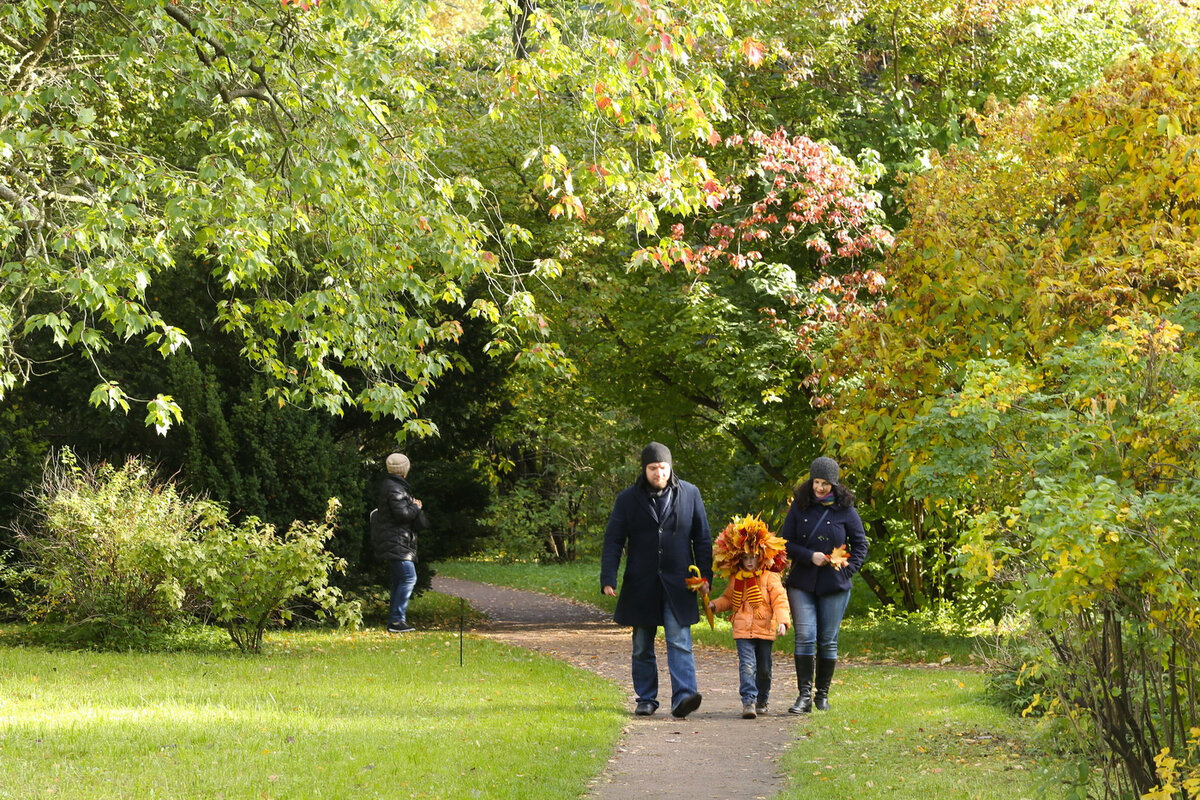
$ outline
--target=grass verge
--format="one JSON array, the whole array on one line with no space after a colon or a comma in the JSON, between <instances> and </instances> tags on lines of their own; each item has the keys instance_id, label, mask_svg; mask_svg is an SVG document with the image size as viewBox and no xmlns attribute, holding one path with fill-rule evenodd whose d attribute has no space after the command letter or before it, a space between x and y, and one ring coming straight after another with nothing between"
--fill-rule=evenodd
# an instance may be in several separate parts
<instances>
[{"instance_id":1,"label":"grass verge","mask_svg":"<svg viewBox=\"0 0 1200 800\"><path fill-rule=\"evenodd\" d=\"M577 797L604 765L625 721L623 692L605 680L540 655L472 637L464 639L461 666L458 636L444 632L392 637L378 632L309 631L271 634L264 654L253 658L234 653L168 654L71 652L0 646L0 761L5 765L0 798L70 797L196 800L267 798L564 798ZM0 629L0 645L12 631Z\"/></svg>"},{"instance_id":2,"label":"grass verge","mask_svg":"<svg viewBox=\"0 0 1200 800\"><path fill-rule=\"evenodd\" d=\"M780 800L820 797L826 800L888 799L955 800L1028 800L1064 797L1059 763L1039 750L1035 724L1008 714L985 701L982 675L966 670L854 666L837 670L831 695L832 711L814 713L802 723L799 743L784 756L783 765L791 780Z\"/></svg>"}]
</instances>

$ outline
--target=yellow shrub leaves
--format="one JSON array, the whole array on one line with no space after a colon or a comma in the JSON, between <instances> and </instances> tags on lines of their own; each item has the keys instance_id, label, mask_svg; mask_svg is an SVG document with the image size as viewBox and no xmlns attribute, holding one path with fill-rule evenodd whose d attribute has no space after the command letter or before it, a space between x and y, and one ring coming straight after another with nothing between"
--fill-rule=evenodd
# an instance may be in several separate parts
<instances>
[{"instance_id":1,"label":"yellow shrub leaves","mask_svg":"<svg viewBox=\"0 0 1200 800\"><path fill-rule=\"evenodd\" d=\"M955 149L933 159L933 169L909 180L905 196L913 217L885 266L894 297L879 322L849 321L837 344L818 367L836 404L821 417L822 432L849 462L877 464L878 482L895 484L931 455L909 449L905 431L943 395L954 395L964 385L969 363L985 359L1035 365L1051 347L1069 344L1119 317L1160 310L1200 285L1200 163L1196 155L1200 130L1200 57L1178 53L1134 57L1111 70L1106 80L1050 110L1033 103L996 110L975 120L983 141L977 150ZM1041 380L1034 369L1017 388L1030 390ZM1011 393L1012 383L993 389Z\"/></svg>"}]
</instances>

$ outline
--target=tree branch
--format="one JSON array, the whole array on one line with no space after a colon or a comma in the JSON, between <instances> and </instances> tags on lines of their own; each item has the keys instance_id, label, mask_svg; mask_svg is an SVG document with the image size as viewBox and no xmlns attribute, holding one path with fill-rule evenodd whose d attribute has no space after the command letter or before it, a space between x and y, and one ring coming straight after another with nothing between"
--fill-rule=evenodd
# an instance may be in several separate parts
<instances>
[{"instance_id":1,"label":"tree branch","mask_svg":"<svg viewBox=\"0 0 1200 800\"><path fill-rule=\"evenodd\" d=\"M217 91L226 103L242 97L255 99L271 104L273 100L265 78L266 69L252 61L247 68L259 78L253 87L230 90L217 81ZM174 20L198 42L203 42L211 48L214 56L231 64L233 60L223 45L219 42L201 33L190 16L178 6L167 4L163 9L166 14ZM198 57L204 65L210 67L214 66L214 60L197 44L195 49Z\"/></svg>"},{"instance_id":2,"label":"tree branch","mask_svg":"<svg viewBox=\"0 0 1200 800\"><path fill-rule=\"evenodd\" d=\"M19 53L25 49L23 45L17 40L11 37L2 31L0 31L0 43Z\"/></svg>"},{"instance_id":3,"label":"tree branch","mask_svg":"<svg viewBox=\"0 0 1200 800\"><path fill-rule=\"evenodd\" d=\"M21 60L19 68L10 85L19 93L23 88L26 80L57 33L61 19L59 12L53 6L47 6L46 27L42 35L28 48ZM13 49L21 50L20 43L10 39L6 39L6 43L11 42L17 46Z\"/></svg>"},{"instance_id":4,"label":"tree branch","mask_svg":"<svg viewBox=\"0 0 1200 800\"><path fill-rule=\"evenodd\" d=\"M515 8L510 13L512 20L512 40L514 56L519 59L527 59L529 54L526 36L531 18L537 7L536 0L516 0Z\"/></svg>"},{"instance_id":5,"label":"tree branch","mask_svg":"<svg viewBox=\"0 0 1200 800\"><path fill-rule=\"evenodd\" d=\"M717 420L716 424L724 429L739 442L743 448L770 477L781 485L789 485L789 479L781 470L768 459L761 449L745 432L735 425L726 425ZM716 399L684 388L670 376L657 368L648 368L649 374L676 391L686 399L701 407L721 414L724 410L720 402ZM600 318L603 325L613 336L621 348L629 355L634 355L634 348L622 339L615 326L607 316L602 314Z\"/></svg>"},{"instance_id":6,"label":"tree branch","mask_svg":"<svg viewBox=\"0 0 1200 800\"><path fill-rule=\"evenodd\" d=\"M26 209L32 212L34 216L32 219L17 220L16 224L20 227L27 229L43 227L46 223L44 216L41 211L24 197L13 190L2 182L0 182L0 199L5 200L20 208Z\"/></svg>"},{"instance_id":7,"label":"tree branch","mask_svg":"<svg viewBox=\"0 0 1200 800\"><path fill-rule=\"evenodd\" d=\"M54 190L44 189L34 178L16 167L8 166L8 173L26 184L32 192L42 199L47 199L86 205L90 207L94 206L95 202L91 197L73 194L64 194ZM27 205L33 206L25 200Z\"/></svg>"}]
</instances>

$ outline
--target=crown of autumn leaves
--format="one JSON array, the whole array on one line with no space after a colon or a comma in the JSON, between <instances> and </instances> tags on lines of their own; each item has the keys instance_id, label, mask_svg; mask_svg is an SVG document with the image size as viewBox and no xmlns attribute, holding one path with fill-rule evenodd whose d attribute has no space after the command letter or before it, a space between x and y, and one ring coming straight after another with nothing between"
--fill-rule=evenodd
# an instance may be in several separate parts
<instances>
[{"instance_id":1,"label":"crown of autumn leaves","mask_svg":"<svg viewBox=\"0 0 1200 800\"><path fill-rule=\"evenodd\" d=\"M782 573L787 565L786 542L781 538L772 534L766 524L755 514L734 518L719 534L714 546L714 570L728 577L741 569L741 555L758 555L763 569Z\"/></svg>"}]
</instances>

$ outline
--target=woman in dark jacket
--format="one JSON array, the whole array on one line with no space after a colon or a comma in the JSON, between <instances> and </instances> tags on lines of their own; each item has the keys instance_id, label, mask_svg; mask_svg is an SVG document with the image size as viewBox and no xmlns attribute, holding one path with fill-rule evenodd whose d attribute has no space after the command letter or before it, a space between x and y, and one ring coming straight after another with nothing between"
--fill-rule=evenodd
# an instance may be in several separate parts
<instances>
[{"instance_id":1,"label":"woman in dark jacket","mask_svg":"<svg viewBox=\"0 0 1200 800\"><path fill-rule=\"evenodd\" d=\"M377 508L370 514L370 533L376 558L388 564L389 582L391 591L387 627L388 633L403 633L413 631L406 618L408 604L416 585L417 533L427 525L421 501L413 497L407 478L410 467L410 460L404 454L394 453L386 458L387 474L379 488Z\"/></svg>"},{"instance_id":2,"label":"woman in dark jacket","mask_svg":"<svg viewBox=\"0 0 1200 800\"><path fill-rule=\"evenodd\" d=\"M785 582L795 630L794 654L799 694L789 713L807 713L813 709L827 710L829 689L837 662L837 640L841 622L850 597L851 577L863 566L869 547L862 522L854 506L855 495L839 483L840 466L830 457L820 457L812 462L809 479L797 488L781 532L793 566ZM814 663L816 691L813 695Z\"/></svg>"}]
</instances>

